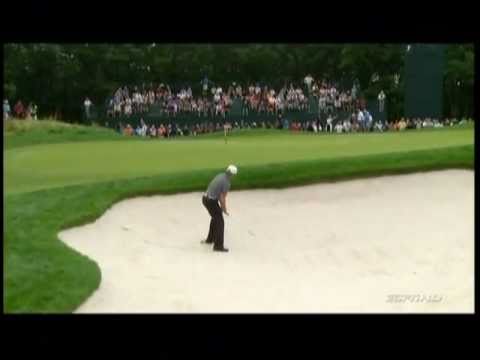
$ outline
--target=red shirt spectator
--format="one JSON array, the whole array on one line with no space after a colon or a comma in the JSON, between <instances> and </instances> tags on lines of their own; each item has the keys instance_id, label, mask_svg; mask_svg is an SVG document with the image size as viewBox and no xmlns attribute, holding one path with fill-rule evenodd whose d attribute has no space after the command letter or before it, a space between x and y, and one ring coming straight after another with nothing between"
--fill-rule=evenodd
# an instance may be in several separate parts
<instances>
[{"instance_id":1,"label":"red shirt spectator","mask_svg":"<svg viewBox=\"0 0 480 360\"><path fill-rule=\"evenodd\" d=\"M20 100L19 100L15 106L14 109L15 113L18 119L19 118L23 118L24 116L25 110L24 106Z\"/></svg>"}]
</instances>

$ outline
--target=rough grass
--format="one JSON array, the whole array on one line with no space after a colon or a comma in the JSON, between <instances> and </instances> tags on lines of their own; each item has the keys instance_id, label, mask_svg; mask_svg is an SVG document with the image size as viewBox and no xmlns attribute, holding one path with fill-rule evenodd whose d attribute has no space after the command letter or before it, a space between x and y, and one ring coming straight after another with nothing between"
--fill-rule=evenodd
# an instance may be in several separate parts
<instances>
[{"instance_id":1,"label":"rough grass","mask_svg":"<svg viewBox=\"0 0 480 360\"><path fill-rule=\"evenodd\" d=\"M7 149L29 146L40 144L47 144L84 141L107 140L124 140L126 139L110 129L103 128L99 126L87 126L62 122L49 118L51 119L31 120L21 120L15 119L4 122L4 148Z\"/></svg>"}]
</instances>

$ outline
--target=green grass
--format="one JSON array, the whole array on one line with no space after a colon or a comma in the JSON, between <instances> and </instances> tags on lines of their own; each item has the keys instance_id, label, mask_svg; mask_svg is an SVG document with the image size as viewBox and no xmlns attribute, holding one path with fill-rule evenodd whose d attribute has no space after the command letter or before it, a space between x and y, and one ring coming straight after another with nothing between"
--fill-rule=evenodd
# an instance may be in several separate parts
<instances>
[{"instance_id":1,"label":"green grass","mask_svg":"<svg viewBox=\"0 0 480 360\"><path fill-rule=\"evenodd\" d=\"M5 188L7 193L18 193L76 184L107 181L115 179L143 177L221 167L233 162L241 168L248 166L306 160L339 158L395 152L467 145L473 143L473 131L469 129L457 129L452 131L433 131L377 134L329 135L299 134L273 130L233 133L225 144L221 134L216 134L208 137L188 138L176 140L153 139L130 140L117 135L122 141L113 140L46 144L8 148L5 154Z\"/></svg>"},{"instance_id":2,"label":"green grass","mask_svg":"<svg viewBox=\"0 0 480 360\"><path fill-rule=\"evenodd\" d=\"M473 129L443 130L395 134L349 135L319 136L261 131L239 133L231 137L227 146L219 134L197 140L153 141L91 141L83 143L11 147L5 154L6 177L11 183L5 199L4 276L4 311L15 313L73 312L100 284L101 276L98 264L64 245L56 236L61 229L93 221L119 200L138 195L168 194L203 190L212 176L230 162L239 164L239 175L234 179L233 190L255 188L279 188L325 181L452 168L474 169ZM29 171L18 171L18 164L34 167ZM123 157L131 159L126 165L115 161ZM24 161L17 151L35 160ZM102 151L110 155L98 154Z\"/></svg>"}]
</instances>

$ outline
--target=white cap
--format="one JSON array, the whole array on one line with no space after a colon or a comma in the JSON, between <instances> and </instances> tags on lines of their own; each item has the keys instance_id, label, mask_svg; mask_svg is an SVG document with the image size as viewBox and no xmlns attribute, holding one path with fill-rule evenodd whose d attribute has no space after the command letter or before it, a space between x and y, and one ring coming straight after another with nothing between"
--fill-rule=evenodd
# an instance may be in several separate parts
<instances>
[{"instance_id":1,"label":"white cap","mask_svg":"<svg viewBox=\"0 0 480 360\"><path fill-rule=\"evenodd\" d=\"M229 165L226 170L229 173L233 175L236 175L238 171L236 166L234 165Z\"/></svg>"}]
</instances>

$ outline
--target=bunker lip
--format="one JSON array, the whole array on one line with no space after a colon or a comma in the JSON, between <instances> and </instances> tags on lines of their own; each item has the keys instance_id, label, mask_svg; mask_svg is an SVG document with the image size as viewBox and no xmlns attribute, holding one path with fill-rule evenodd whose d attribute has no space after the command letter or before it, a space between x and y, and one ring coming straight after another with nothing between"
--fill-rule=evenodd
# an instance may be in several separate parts
<instances>
[{"instance_id":1,"label":"bunker lip","mask_svg":"<svg viewBox=\"0 0 480 360\"><path fill-rule=\"evenodd\" d=\"M95 260L102 270L102 281L99 288L76 312L97 313L227 313L313 313L474 313L474 172L467 170L440 171L354 180L290 188L232 191L228 198L231 217L225 216L225 245L230 248L230 253L216 253L200 242L208 230L209 217L201 202L201 192L163 196L140 197L119 202L93 223L59 232L59 236L66 244Z\"/></svg>"}]
</instances>

